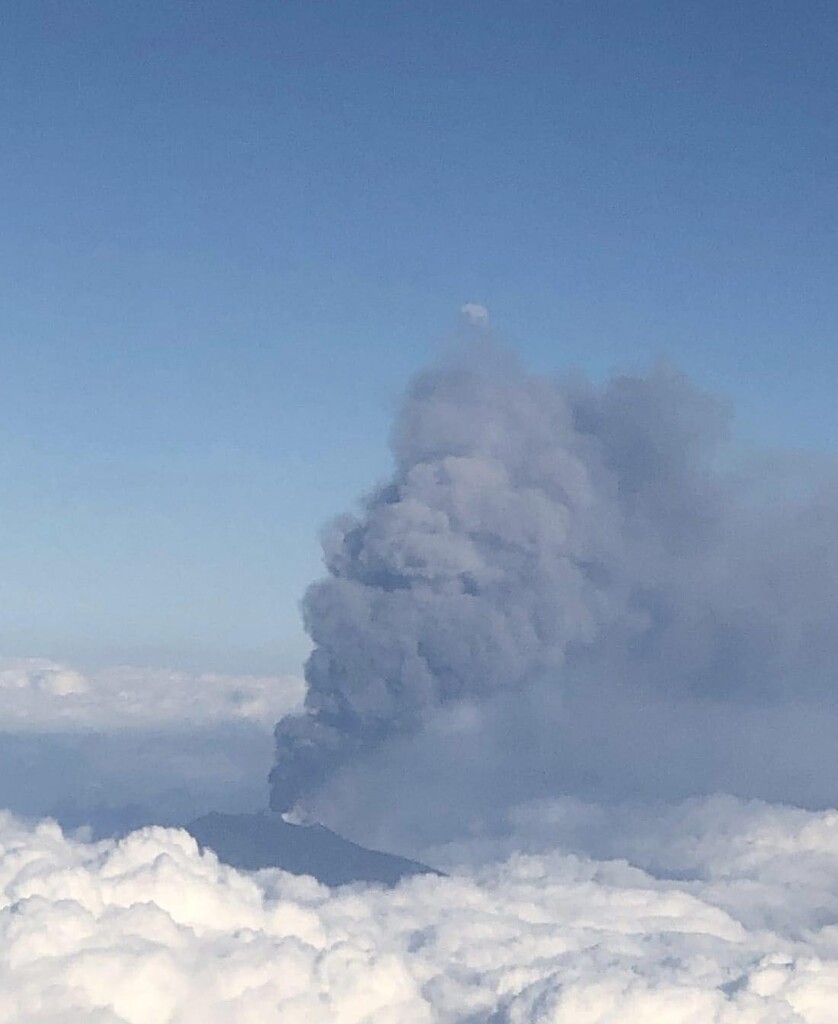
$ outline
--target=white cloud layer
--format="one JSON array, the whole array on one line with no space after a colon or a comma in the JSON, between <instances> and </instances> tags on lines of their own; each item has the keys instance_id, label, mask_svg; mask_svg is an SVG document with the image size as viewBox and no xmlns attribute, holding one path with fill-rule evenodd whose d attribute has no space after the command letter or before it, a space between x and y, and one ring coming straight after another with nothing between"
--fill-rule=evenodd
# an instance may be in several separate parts
<instances>
[{"instance_id":1,"label":"white cloud layer","mask_svg":"<svg viewBox=\"0 0 838 1024\"><path fill-rule=\"evenodd\" d=\"M194 674L157 669L120 667L84 674L71 667L42 658L0 659L0 727L4 731L62 731L82 728L98 730L199 727L240 722L256 723L270 729L279 719L300 706L306 688L302 679L292 676L230 676L210 673Z\"/></svg>"},{"instance_id":2,"label":"white cloud layer","mask_svg":"<svg viewBox=\"0 0 838 1024\"><path fill-rule=\"evenodd\" d=\"M838 815L724 800L692 804L669 815L663 827L673 859L691 868L692 880L658 878L624 861L598 861L562 851L523 856L444 878L417 876L393 891L358 887L330 891L311 881L272 871L248 877L219 865L213 855L201 855L186 833L152 828L134 833L120 843L87 844L65 838L51 823L30 830L8 816L0 818L0 1024L229 1024L304 1024L709 1024L833 1024L838 996ZM545 813L539 821L544 837L558 822Z\"/></svg>"}]
</instances>

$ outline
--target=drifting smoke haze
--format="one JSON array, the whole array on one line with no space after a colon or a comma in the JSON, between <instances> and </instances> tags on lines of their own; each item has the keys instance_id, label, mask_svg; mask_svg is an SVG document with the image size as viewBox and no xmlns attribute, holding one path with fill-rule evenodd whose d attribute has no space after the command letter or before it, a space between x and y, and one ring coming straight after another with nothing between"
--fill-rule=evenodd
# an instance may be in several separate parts
<instances>
[{"instance_id":1,"label":"drifting smoke haze","mask_svg":"<svg viewBox=\"0 0 838 1024\"><path fill-rule=\"evenodd\" d=\"M599 387L578 378L554 380L522 373L507 360L483 354L418 375L408 390L394 430L394 475L367 498L361 514L341 517L324 534L326 577L309 588L303 608L314 648L306 668L306 713L279 721L271 800L275 810L306 804L343 829L387 823L377 841L403 841L410 827L445 830L504 816L505 809L536 795L576 794L589 799L673 799L716 791L825 807L836 801L838 706L834 697L838 636L833 624L838 595L838 494L832 465L811 473L776 457L745 465L728 439L729 410L670 367L660 367L645 376L615 376Z\"/></svg>"}]
</instances>

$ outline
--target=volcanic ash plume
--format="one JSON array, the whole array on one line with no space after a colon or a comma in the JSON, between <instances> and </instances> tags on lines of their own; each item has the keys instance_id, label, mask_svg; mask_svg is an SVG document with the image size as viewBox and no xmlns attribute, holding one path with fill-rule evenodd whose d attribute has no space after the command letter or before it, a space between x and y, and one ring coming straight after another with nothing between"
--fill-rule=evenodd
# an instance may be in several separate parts
<instances>
[{"instance_id":1,"label":"volcanic ash plume","mask_svg":"<svg viewBox=\"0 0 838 1024\"><path fill-rule=\"evenodd\" d=\"M630 724L638 758L672 727L694 757L683 792L729 788L721 764L739 772L734 791L771 798L810 800L797 792L754 792L733 734L722 753L710 747L732 722L755 726L742 709L771 709L759 722L783 721L776 707L791 700L826 706L834 689L838 642L833 610L838 604L838 505L835 487L812 488L797 465L794 477L767 460L735 475L726 449L727 411L670 368L643 377L615 377L600 388L577 380L560 383L495 366L485 370L455 366L424 373L409 388L394 433L394 476L367 499L362 516L339 518L324 540L328 576L310 588L304 602L306 624L315 645L306 670L309 687L305 712L277 725L277 762L272 774L272 807L285 811L342 767L396 738L414 736L436 714L459 703L485 710L514 694L518 709L553 692L579 720L578 733L610 716ZM620 764L601 762L595 772L621 777ZM534 736L544 717L536 706L530 711ZM555 791L561 791L566 768L556 768ZM647 773L663 778L659 764Z\"/></svg>"}]
</instances>

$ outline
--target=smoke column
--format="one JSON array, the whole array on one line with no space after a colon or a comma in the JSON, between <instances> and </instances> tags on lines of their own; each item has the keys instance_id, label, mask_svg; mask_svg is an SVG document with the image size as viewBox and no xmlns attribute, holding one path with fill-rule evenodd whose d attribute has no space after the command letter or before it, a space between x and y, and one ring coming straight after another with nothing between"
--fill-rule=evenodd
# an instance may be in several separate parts
<instances>
[{"instance_id":1,"label":"smoke column","mask_svg":"<svg viewBox=\"0 0 838 1024\"><path fill-rule=\"evenodd\" d=\"M500 361L474 359L422 373L410 385L394 430L393 478L366 498L361 515L338 518L323 537L327 576L309 588L304 601L305 624L315 645L305 671L309 689L304 713L282 720L276 728L277 760L271 775L271 807L285 812L343 767L394 739L418 733L436 711L459 702L483 705L504 694L588 689L601 703L630 703L642 692L696 705L761 706L791 700L827 701L834 688L838 646L833 613L838 604L838 503L828 482L818 488L768 466L733 474L726 408L668 367L643 376L616 376L600 387L578 379L559 381L528 375Z\"/></svg>"}]
</instances>

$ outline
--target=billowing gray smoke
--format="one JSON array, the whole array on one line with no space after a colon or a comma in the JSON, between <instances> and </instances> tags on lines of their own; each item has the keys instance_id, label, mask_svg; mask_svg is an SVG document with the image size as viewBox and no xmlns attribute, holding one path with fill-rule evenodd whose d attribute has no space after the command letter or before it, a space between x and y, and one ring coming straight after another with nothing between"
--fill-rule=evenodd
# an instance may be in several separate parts
<instances>
[{"instance_id":1,"label":"billowing gray smoke","mask_svg":"<svg viewBox=\"0 0 838 1024\"><path fill-rule=\"evenodd\" d=\"M667 367L643 377L618 376L600 388L579 380L557 382L473 358L471 362L423 373L410 387L395 430L393 478L368 498L361 517L347 516L334 523L324 542L328 577L310 587L305 599L305 621L315 646L305 673L310 686L305 713L279 722L271 806L286 811L346 765L396 739L417 734L434 714L459 702L485 707L506 695L557 694L570 710L588 701L580 722L603 710L681 701L697 709L695 721L714 721L707 709L778 705L789 699L829 700L838 665L838 514L834 488L804 494L802 481L776 467L734 473L725 408Z\"/></svg>"}]
</instances>

